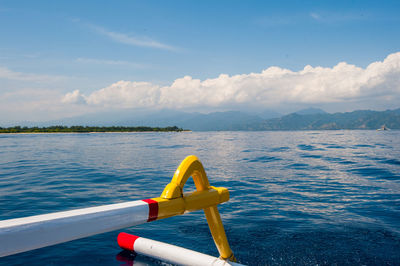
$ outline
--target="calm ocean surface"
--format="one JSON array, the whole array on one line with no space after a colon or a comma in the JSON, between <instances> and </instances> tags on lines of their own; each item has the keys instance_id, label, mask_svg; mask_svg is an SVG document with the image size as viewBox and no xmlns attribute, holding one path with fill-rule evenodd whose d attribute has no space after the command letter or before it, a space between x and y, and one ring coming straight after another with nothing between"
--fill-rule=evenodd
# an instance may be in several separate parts
<instances>
[{"instance_id":1,"label":"calm ocean surface","mask_svg":"<svg viewBox=\"0 0 400 266\"><path fill-rule=\"evenodd\" d=\"M180 163L187 155L193 154L198 156L206 169L211 185L228 187L232 199L219 207L231 246L239 262L252 265L400 265L400 131L305 131L301 132L225 132L62 134L38 134L0 135L0 220L148 198L159 196ZM121 254L115 238L120 231L116 231L12 256L0 258L0 265L92 265L129 265L129 260L138 265L155 265L163 263L144 257ZM125 229L121 231L181 246L212 255L218 255L202 212L196 212ZM185 189L189 191L195 188L191 179Z\"/></svg>"}]
</instances>

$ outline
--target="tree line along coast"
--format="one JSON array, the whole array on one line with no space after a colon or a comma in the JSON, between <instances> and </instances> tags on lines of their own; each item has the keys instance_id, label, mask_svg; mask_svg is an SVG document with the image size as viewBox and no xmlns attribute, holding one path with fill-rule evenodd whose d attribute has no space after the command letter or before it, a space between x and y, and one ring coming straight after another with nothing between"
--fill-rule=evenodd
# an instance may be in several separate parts
<instances>
[{"instance_id":1,"label":"tree line along coast","mask_svg":"<svg viewBox=\"0 0 400 266\"><path fill-rule=\"evenodd\" d=\"M104 132L181 132L185 130L176 126L162 127L154 127L140 126L136 127L114 126L109 127L89 126L60 126L38 127L27 127L16 126L12 127L8 127L4 128L0 127L0 133L81 133Z\"/></svg>"}]
</instances>

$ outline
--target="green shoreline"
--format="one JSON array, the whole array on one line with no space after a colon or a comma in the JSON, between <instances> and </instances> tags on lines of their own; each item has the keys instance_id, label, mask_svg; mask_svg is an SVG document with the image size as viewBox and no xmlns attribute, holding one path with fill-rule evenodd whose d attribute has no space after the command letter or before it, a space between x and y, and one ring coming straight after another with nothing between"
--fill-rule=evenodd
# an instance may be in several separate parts
<instances>
[{"instance_id":1,"label":"green shoreline","mask_svg":"<svg viewBox=\"0 0 400 266\"><path fill-rule=\"evenodd\" d=\"M80 126L73 126L69 127L65 126L36 127L24 127L16 126L14 127L0 128L0 133L8 134L11 133L28 133L26 134L35 133L116 133L127 132L125 133L134 132L180 132L189 131L175 126L165 127L147 127L143 126L135 127L124 127L120 126L104 127Z\"/></svg>"}]
</instances>

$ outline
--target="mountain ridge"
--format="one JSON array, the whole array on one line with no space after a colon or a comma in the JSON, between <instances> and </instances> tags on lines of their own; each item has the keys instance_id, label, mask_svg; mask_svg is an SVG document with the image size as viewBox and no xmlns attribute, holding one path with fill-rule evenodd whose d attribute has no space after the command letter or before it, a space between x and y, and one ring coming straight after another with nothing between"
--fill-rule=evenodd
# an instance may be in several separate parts
<instances>
[{"instance_id":1,"label":"mountain ridge","mask_svg":"<svg viewBox=\"0 0 400 266\"><path fill-rule=\"evenodd\" d=\"M340 113L340 112L331 114L327 113L312 114L306 115L301 115L294 113L289 114L280 118L266 120L261 127L264 130L328 130L351 129L377 129L384 125L390 129L400 129L400 109L396 109L394 110L379 111L365 110L356 110L356 111Z\"/></svg>"},{"instance_id":2,"label":"mountain ridge","mask_svg":"<svg viewBox=\"0 0 400 266\"><path fill-rule=\"evenodd\" d=\"M390 129L400 129L400 108L392 110L379 111L367 110L357 110L350 112L346 112L328 113L321 109L315 108L307 108L286 115L282 115L278 117L278 113L269 110L265 113L267 117L270 115L274 118L265 119L262 113L248 113L240 111L235 111L213 112L206 114L193 112L191 113L174 110L160 110L148 113L144 112L138 112L134 110L117 111L99 114L89 114L81 116L38 123L30 122L19 124L22 126L53 126L57 125L68 126L139 126L160 127L175 126L196 131L251 131L274 130L328 130L351 129L377 129L384 125Z\"/></svg>"}]
</instances>

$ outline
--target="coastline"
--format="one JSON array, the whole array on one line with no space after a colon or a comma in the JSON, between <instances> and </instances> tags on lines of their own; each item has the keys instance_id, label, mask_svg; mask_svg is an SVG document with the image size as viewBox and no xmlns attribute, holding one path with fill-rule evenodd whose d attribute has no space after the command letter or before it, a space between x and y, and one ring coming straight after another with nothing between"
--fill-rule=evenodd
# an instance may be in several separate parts
<instances>
[{"instance_id":1,"label":"coastline","mask_svg":"<svg viewBox=\"0 0 400 266\"><path fill-rule=\"evenodd\" d=\"M189 132L193 132L190 130L183 130L181 131L115 131L95 132L97 131L89 132L1 132L0 135L7 135L14 134L12 135L21 134L88 134L107 133L169 133L173 132L176 133Z\"/></svg>"},{"instance_id":2,"label":"coastline","mask_svg":"<svg viewBox=\"0 0 400 266\"><path fill-rule=\"evenodd\" d=\"M138 127L116 126L107 127L99 126L61 126L39 127L27 127L15 126L4 128L0 127L0 134L37 134L60 133L117 133L128 133L151 132L183 132L188 130L183 129L176 126L160 127L136 126Z\"/></svg>"}]
</instances>

